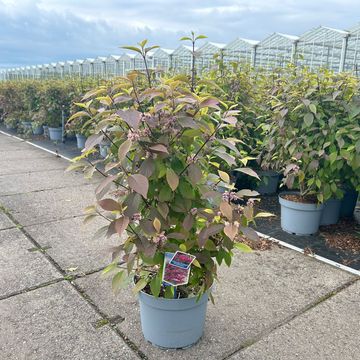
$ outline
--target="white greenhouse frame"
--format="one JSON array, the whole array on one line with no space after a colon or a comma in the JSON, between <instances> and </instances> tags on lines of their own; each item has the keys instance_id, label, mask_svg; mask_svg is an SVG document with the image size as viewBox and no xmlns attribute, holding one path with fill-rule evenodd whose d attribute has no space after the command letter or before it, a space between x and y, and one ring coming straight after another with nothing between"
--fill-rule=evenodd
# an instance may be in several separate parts
<instances>
[{"instance_id":1,"label":"white greenhouse frame","mask_svg":"<svg viewBox=\"0 0 360 360\"><path fill-rule=\"evenodd\" d=\"M360 22L347 31L320 26L310 30L299 36L290 35L276 32L261 41L246 39L239 37L227 44L211 42L207 42L199 48L195 48L195 64L198 72L212 67L215 63L217 57L226 64L233 62L246 63L253 67L267 70L279 67L284 67L291 63L300 66L307 66L312 72L321 67L330 69L336 72L349 71L360 77ZM123 76L133 70L144 71L144 63L140 54L133 54L123 53L118 55L100 56L96 58L92 58L64 61L54 63L19 67L0 70L0 80L31 78L38 79L52 77L65 77L90 76L109 79L114 76ZM190 71L192 63L192 46L181 44L176 50L161 48L151 51L148 55L148 64L151 69L166 71L170 69L176 72Z\"/></svg>"},{"instance_id":2,"label":"white greenhouse frame","mask_svg":"<svg viewBox=\"0 0 360 360\"><path fill-rule=\"evenodd\" d=\"M322 26L320 26L303 34L298 41L297 50L297 54L296 65L306 65L311 71L317 68L322 67L330 69L334 71L344 71L345 52L349 35L349 32L345 31Z\"/></svg>"},{"instance_id":3,"label":"white greenhouse frame","mask_svg":"<svg viewBox=\"0 0 360 360\"><path fill-rule=\"evenodd\" d=\"M292 35L280 33L274 33L269 36L263 40L258 43L256 49L254 63L255 67L266 69L272 69L278 67L285 67L289 63L294 62L296 50L297 46L296 45L300 37Z\"/></svg>"}]
</instances>

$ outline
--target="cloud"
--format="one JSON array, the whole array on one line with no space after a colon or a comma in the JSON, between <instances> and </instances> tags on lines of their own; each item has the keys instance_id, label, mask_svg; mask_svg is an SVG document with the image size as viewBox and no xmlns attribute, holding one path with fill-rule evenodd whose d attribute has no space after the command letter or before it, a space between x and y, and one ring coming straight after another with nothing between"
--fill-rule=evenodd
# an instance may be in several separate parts
<instances>
[{"instance_id":1,"label":"cloud","mask_svg":"<svg viewBox=\"0 0 360 360\"><path fill-rule=\"evenodd\" d=\"M321 24L337 28L348 28L357 23L358 4L357 0L331 0L326 2L305 0L301 1L287 0L222 0L172 0L141 0L125 1L105 0L101 2L88 0L0 0L0 67L39 64L81 58L101 56L121 52L117 45L133 44L147 37L150 42L164 47L173 48L179 45L178 39L191 30L206 34L213 42L229 42L238 36L260 40L276 31L297 35Z\"/></svg>"}]
</instances>

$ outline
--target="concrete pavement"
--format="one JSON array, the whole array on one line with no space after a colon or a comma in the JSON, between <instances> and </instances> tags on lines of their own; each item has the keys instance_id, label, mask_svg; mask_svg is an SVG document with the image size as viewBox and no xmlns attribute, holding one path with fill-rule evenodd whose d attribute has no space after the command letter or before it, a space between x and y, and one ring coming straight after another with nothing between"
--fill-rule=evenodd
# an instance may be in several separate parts
<instances>
[{"instance_id":1,"label":"concrete pavement","mask_svg":"<svg viewBox=\"0 0 360 360\"><path fill-rule=\"evenodd\" d=\"M355 276L290 250L274 245L271 250L237 255L231 268L223 267L220 272L220 283L216 285L215 296L216 306L209 303L205 332L199 343L187 350L160 350L147 343L142 337L137 300L128 290L115 296L111 291L110 279L104 279L100 274L101 270L109 261L108 248L116 243L116 238L101 241L92 239L93 232L102 224L101 220L86 227L82 226L82 209L93 202L94 181L88 183L79 173L64 173L67 162L18 140L0 134L0 248L0 359L161 359L230 359L289 360L356 359L360 341L360 309L359 304L360 284Z\"/></svg>"}]
</instances>

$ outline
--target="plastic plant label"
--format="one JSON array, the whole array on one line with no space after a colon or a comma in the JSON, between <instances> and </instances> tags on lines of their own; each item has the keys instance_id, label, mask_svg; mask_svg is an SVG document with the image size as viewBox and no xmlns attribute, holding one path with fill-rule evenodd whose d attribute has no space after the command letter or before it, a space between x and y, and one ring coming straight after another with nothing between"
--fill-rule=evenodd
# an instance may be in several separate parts
<instances>
[{"instance_id":1,"label":"plastic plant label","mask_svg":"<svg viewBox=\"0 0 360 360\"><path fill-rule=\"evenodd\" d=\"M170 285L174 286L185 285L188 283L189 279L190 272L190 268L185 269L174 265L170 264L170 260L174 257L174 253L165 253L164 262L164 268L162 282L163 280L164 285Z\"/></svg>"},{"instance_id":2,"label":"plastic plant label","mask_svg":"<svg viewBox=\"0 0 360 360\"><path fill-rule=\"evenodd\" d=\"M181 252L182 251L177 251L174 255L170 261L170 264L174 266L176 266L183 269L188 269L191 267L190 266L195 259L196 257L187 253Z\"/></svg>"}]
</instances>

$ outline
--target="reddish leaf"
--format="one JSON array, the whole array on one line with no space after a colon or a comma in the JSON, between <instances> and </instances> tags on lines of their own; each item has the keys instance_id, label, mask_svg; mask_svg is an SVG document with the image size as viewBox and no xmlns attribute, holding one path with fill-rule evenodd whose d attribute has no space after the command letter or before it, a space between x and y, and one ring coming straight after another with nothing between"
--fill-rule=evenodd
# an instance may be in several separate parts
<instances>
[{"instance_id":1,"label":"reddish leaf","mask_svg":"<svg viewBox=\"0 0 360 360\"><path fill-rule=\"evenodd\" d=\"M129 218L126 216L122 216L124 217L119 218L116 220L115 221L115 228L116 232L120 235L125 231L129 223Z\"/></svg>"},{"instance_id":2,"label":"reddish leaf","mask_svg":"<svg viewBox=\"0 0 360 360\"><path fill-rule=\"evenodd\" d=\"M149 150L152 152L162 154L169 154L167 149L165 145L161 144L156 144L151 146L150 145Z\"/></svg>"},{"instance_id":3,"label":"reddish leaf","mask_svg":"<svg viewBox=\"0 0 360 360\"><path fill-rule=\"evenodd\" d=\"M100 144L104 137L104 135L102 134L94 134L90 136L86 139L85 146L82 152L85 152L91 150L95 146L99 144Z\"/></svg>"},{"instance_id":4,"label":"reddish leaf","mask_svg":"<svg viewBox=\"0 0 360 360\"><path fill-rule=\"evenodd\" d=\"M220 204L220 210L223 215L230 221L232 221L233 212L233 208L232 207L228 202L224 201L223 200Z\"/></svg>"},{"instance_id":5,"label":"reddish leaf","mask_svg":"<svg viewBox=\"0 0 360 360\"><path fill-rule=\"evenodd\" d=\"M132 145L132 141L128 139L127 139L120 145L118 151L118 155L119 161L121 161L125 159L127 154L129 151Z\"/></svg>"},{"instance_id":6,"label":"reddish leaf","mask_svg":"<svg viewBox=\"0 0 360 360\"><path fill-rule=\"evenodd\" d=\"M126 102L132 100L132 97L128 96L120 95L122 96L119 96L115 98L114 99L113 103L116 104Z\"/></svg>"},{"instance_id":7,"label":"reddish leaf","mask_svg":"<svg viewBox=\"0 0 360 360\"><path fill-rule=\"evenodd\" d=\"M149 186L149 184L148 180L144 175L140 174L133 174L135 175L130 175L128 178L128 183L131 189L143 196L146 200Z\"/></svg>"},{"instance_id":8,"label":"reddish leaf","mask_svg":"<svg viewBox=\"0 0 360 360\"><path fill-rule=\"evenodd\" d=\"M117 175L113 175L105 178L98 186L95 191L95 192L97 199L101 199L108 190L111 185L113 182L117 177Z\"/></svg>"},{"instance_id":9,"label":"reddish leaf","mask_svg":"<svg viewBox=\"0 0 360 360\"><path fill-rule=\"evenodd\" d=\"M193 185L197 185L195 184L199 183L202 178L202 172L199 166L195 164L191 163L193 164L190 164L187 171L188 171L188 175L189 179L192 184Z\"/></svg>"},{"instance_id":10,"label":"reddish leaf","mask_svg":"<svg viewBox=\"0 0 360 360\"><path fill-rule=\"evenodd\" d=\"M249 227L240 227L240 229L243 235L247 238L251 240L259 241L258 240L260 239L256 231L253 229Z\"/></svg>"},{"instance_id":11,"label":"reddish leaf","mask_svg":"<svg viewBox=\"0 0 360 360\"><path fill-rule=\"evenodd\" d=\"M185 230L189 231L192 227L194 222L194 218L191 214L187 214L187 215L184 220L183 222L183 226Z\"/></svg>"},{"instance_id":12,"label":"reddish leaf","mask_svg":"<svg viewBox=\"0 0 360 360\"><path fill-rule=\"evenodd\" d=\"M121 208L119 204L119 203L112 199L104 199L99 201L98 202L99 206L103 209L107 211L113 211L120 210Z\"/></svg>"},{"instance_id":13,"label":"reddish leaf","mask_svg":"<svg viewBox=\"0 0 360 360\"><path fill-rule=\"evenodd\" d=\"M225 225L224 229L224 233L232 240L234 240L234 239L238 233L238 226L235 225L231 223L229 223Z\"/></svg>"},{"instance_id":14,"label":"reddish leaf","mask_svg":"<svg viewBox=\"0 0 360 360\"><path fill-rule=\"evenodd\" d=\"M175 191L179 184L179 178L177 174L170 168L167 168L166 173L166 178L169 185L173 192L174 191Z\"/></svg>"},{"instance_id":15,"label":"reddish leaf","mask_svg":"<svg viewBox=\"0 0 360 360\"><path fill-rule=\"evenodd\" d=\"M183 240L187 237L184 234L180 233L174 233L176 232L167 234L167 237L172 239Z\"/></svg>"},{"instance_id":16,"label":"reddish leaf","mask_svg":"<svg viewBox=\"0 0 360 360\"><path fill-rule=\"evenodd\" d=\"M106 233L106 237L108 238L112 236L112 235L116 233L115 226L115 221L114 221L110 223L108 227L108 229Z\"/></svg>"},{"instance_id":17,"label":"reddish leaf","mask_svg":"<svg viewBox=\"0 0 360 360\"><path fill-rule=\"evenodd\" d=\"M131 110L119 110L115 113L119 116L132 128L136 130L138 129L141 119L142 113L136 110L129 109Z\"/></svg>"},{"instance_id":18,"label":"reddish leaf","mask_svg":"<svg viewBox=\"0 0 360 360\"><path fill-rule=\"evenodd\" d=\"M149 158L145 159L147 160L144 160L139 169L139 173L143 175L148 178L152 175L155 169L155 163L153 159Z\"/></svg>"},{"instance_id":19,"label":"reddish leaf","mask_svg":"<svg viewBox=\"0 0 360 360\"><path fill-rule=\"evenodd\" d=\"M209 226L205 228L204 228L200 231L198 241L199 247L203 248L206 242L209 237L218 233L223 230L224 226L223 224L213 224Z\"/></svg>"},{"instance_id":20,"label":"reddish leaf","mask_svg":"<svg viewBox=\"0 0 360 360\"><path fill-rule=\"evenodd\" d=\"M199 107L202 108L206 107L211 108L217 109L218 110L220 109L218 105L219 104L219 100L213 98L209 98L205 100L204 100L201 102Z\"/></svg>"}]
</instances>

